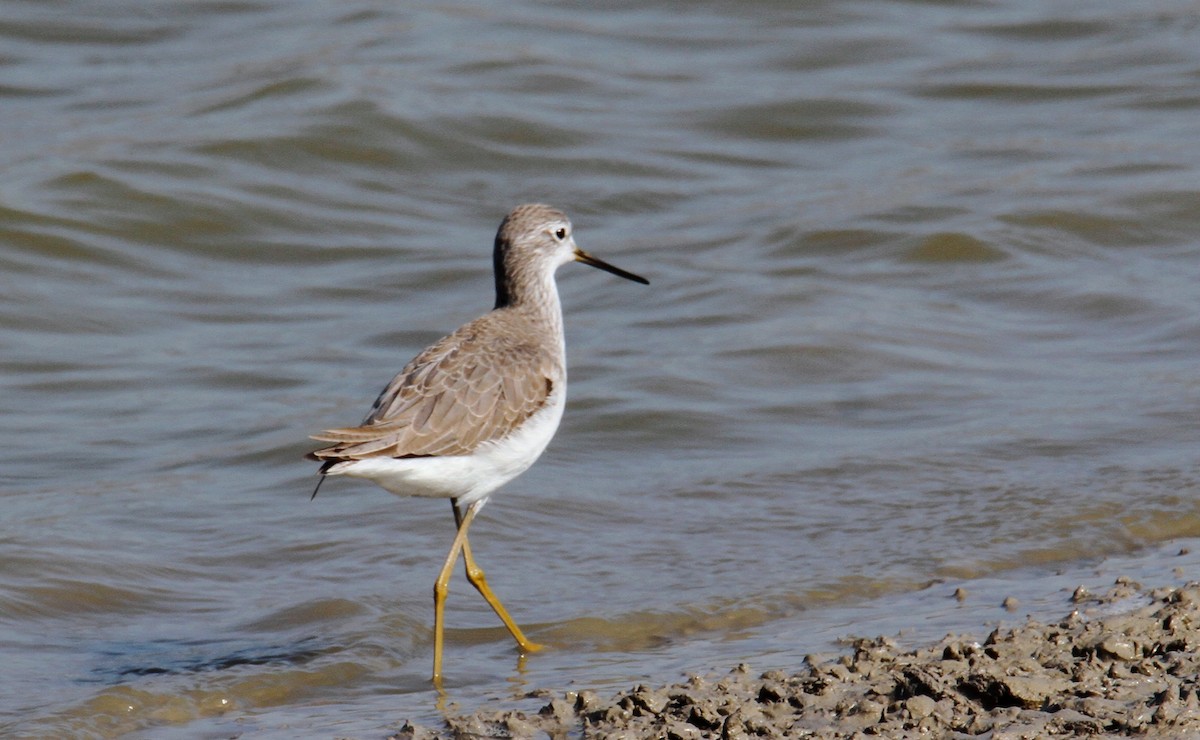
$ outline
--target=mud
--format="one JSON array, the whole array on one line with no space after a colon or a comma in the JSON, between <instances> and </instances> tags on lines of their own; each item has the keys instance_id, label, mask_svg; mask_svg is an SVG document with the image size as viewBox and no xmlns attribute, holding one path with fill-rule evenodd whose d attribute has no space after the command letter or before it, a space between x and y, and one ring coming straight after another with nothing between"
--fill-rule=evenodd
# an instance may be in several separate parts
<instances>
[{"instance_id":1,"label":"mud","mask_svg":"<svg viewBox=\"0 0 1200 740\"><path fill-rule=\"evenodd\" d=\"M447 718L445 727L431 728L406 724L394 739L530 737L569 738L896 738L907 737L1000 739L1135 736L1157 738L1200 738L1200 584L1148 590L1121 578L1106 594L1094 595L1079 588L1072 597L1075 608L1060 621L997 629L981 641L952 635L933 645L907 651L884 637L852 641L845 654L832 658L808 657L796 673L757 673L744 664L716 678L695 676L682 683L663 687L640 686L603 698L591 690L543 696L548 703L536 714L513 710L485 711ZM1129 603L1147 604L1123 613L1113 613L1115 604Z\"/></svg>"}]
</instances>

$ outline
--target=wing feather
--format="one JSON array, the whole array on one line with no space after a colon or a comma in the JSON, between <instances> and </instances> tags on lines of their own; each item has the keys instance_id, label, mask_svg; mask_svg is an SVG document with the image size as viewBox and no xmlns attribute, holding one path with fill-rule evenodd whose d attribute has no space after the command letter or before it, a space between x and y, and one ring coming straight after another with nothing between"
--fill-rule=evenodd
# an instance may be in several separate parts
<instances>
[{"instance_id":1,"label":"wing feather","mask_svg":"<svg viewBox=\"0 0 1200 740\"><path fill-rule=\"evenodd\" d=\"M327 461L357 460L377 456L398 457L469 454L481 444L505 437L544 405L561 370L561 356L556 347L532 340L536 335L526 318L501 309L470 323L425 350L401 370L383 390L360 426L325 430L312 438L333 444L310 453L311 458Z\"/></svg>"}]
</instances>

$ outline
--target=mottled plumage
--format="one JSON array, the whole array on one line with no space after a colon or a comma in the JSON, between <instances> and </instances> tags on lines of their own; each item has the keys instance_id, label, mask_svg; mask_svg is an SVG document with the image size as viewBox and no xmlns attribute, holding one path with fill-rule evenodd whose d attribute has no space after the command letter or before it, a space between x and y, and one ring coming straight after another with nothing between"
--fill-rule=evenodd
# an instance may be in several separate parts
<instances>
[{"instance_id":1,"label":"mottled plumage","mask_svg":"<svg viewBox=\"0 0 1200 740\"><path fill-rule=\"evenodd\" d=\"M435 586L434 681L440 683L444 604L450 572L460 550L463 554L468 578L496 612L525 653L539 647L525 638L488 586L471 553L466 531L493 491L525 470L539 457L557 429L565 402L566 374L561 308L553 273L560 265L576 260L647 285L646 280L597 259L576 247L567 215L542 203L518 206L500 224L493 250L497 299L494 309L430 346L405 366L380 394L360 426L326 430L312 438L331 444L307 455L322 462L320 476L343 475L371 480L394 494L450 498L458 531Z\"/></svg>"},{"instance_id":2,"label":"mottled plumage","mask_svg":"<svg viewBox=\"0 0 1200 740\"><path fill-rule=\"evenodd\" d=\"M397 374L382 392L359 427L326 430L312 439L335 443L312 454L326 462L321 472L327 473L343 461L378 456L398 458L420 456L469 455L482 443L502 439L544 406L557 380L564 376L563 359L558 347L548 345L531 334L531 320L520 312L502 308L470 322L422 352Z\"/></svg>"}]
</instances>

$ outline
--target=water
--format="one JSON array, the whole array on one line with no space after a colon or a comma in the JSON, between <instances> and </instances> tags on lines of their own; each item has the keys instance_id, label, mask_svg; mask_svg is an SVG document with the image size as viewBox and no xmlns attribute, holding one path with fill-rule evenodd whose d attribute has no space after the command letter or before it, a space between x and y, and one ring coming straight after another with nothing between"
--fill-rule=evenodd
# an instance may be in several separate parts
<instances>
[{"instance_id":1,"label":"water","mask_svg":"<svg viewBox=\"0 0 1200 740\"><path fill-rule=\"evenodd\" d=\"M529 690L619 686L735 664L794 667L805 652L830 650L837 636L1003 618L1001 593L1056 611L1068 586L1117 562L1166 580L1195 573L1177 543L1200 535L1200 151L1197 141L1200 18L1193 3L906 2L637 4L493 3L144 2L7 3L0 21L0 411L6 444L0 460L0 733L7 736L152 737L381 737L406 718L435 723L441 709L516 701ZM564 424L541 462L498 495L472 531L478 557L515 619L550 650L518 662L504 628L456 573L448 607L447 696L430 690L431 584L453 533L449 505L392 497L364 483L331 480L312 503L308 432L357 421L387 378L425 344L491 306L490 241L501 215L525 200L548 200L573 214L582 247L652 280L650 290L574 265L561 270L572 384ZM979 596L964 608L946 597L957 584Z\"/></svg>"}]
</instances>

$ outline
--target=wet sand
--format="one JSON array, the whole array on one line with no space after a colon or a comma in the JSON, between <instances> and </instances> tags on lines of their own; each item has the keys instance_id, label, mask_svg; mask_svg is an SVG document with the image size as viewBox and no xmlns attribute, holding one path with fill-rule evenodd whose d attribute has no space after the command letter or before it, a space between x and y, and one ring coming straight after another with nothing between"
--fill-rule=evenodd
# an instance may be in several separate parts
<instances>
[{"instance_id":1,"label":"wet sand","mask_svg":"<svg viewBox=\"0 0 1200 740\"><path fill-rule=\"evenodd\" d=\"M395 739L530 737L571 738L746 738L987 737L991 739L1139 736L1200 739L1200 583L1146 590L1128 578L1119 578L1107 592L1095 595L1080 588L1071 597L1070 611L1061 620L1045 623L1031 620L1017 627L996 629L983 640L953 635L918 649L903 649L889 638L858 639L848 643L846 653L836 656L809 656L795 672L758 672L743 664L722 675L691 678L680 684L658 687L640 685L609 697L585 690L562 694L538 693L546 702L538 713L501 708L448 717L443 728L406 724Z\"/></svg>"}]
</instances>

